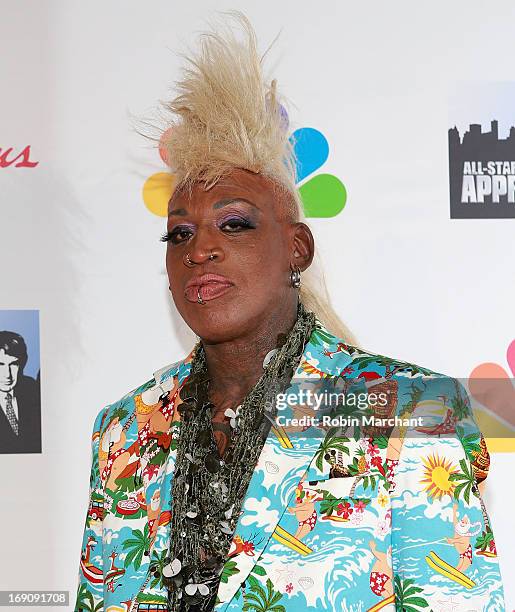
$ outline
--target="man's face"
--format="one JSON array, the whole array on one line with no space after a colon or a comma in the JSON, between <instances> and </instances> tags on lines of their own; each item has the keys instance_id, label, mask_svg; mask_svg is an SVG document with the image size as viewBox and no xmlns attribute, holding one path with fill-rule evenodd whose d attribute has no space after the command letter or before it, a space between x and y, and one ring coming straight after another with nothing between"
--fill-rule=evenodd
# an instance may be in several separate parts
<instances>
[{"instance_id":1,"label":"man's face","mask_svg":"<svg viewBox=\"0 0 515 612\"><path fill-rule=\"evenodd\" d=\"M18 377L19 367L19 359L6 353L4 349L0 349L0 390L4 392L9 392L16 386Z\"/></svg>"},{"instance_id":2,"label":"man's face","mask_svg":"<svg viewBox=\"0 0 515 612\"><path fill-rule=\"evenodd\" d=\"M168 227L169 239L166 260L169 282L176 307L188 326L202 338L213 341L226 340L243 334L256 326L265 313L272 311L280 304L293 299L289 279L289 265L292 249L292 225L280 212L281 206L270 182L263 177L240 169L236 169L207 191L196 185L191 194L180 193L173 197L169 207ZM213 298L207 291L204 295L205 305L197 304L197 287L187 288L188 282L204 273L211 273L225 277L228 287L223 294ZM183 262L187 252L198 265L187 267ZM206 258L212 248L218 256L213 262Z\"/></svg>"}]
</instances>

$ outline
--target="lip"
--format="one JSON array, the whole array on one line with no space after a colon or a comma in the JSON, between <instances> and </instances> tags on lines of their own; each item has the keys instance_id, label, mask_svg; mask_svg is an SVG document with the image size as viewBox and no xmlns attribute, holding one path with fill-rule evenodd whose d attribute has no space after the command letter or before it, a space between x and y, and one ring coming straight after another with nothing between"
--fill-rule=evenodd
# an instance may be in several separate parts
<instances>
[{"instance_id":1,"label":"lip","mask_svg":"<svg viewBox=\"0 0 515 612\"><path fill-rule=\"evenodd\" d=\"M196 286L201 286L210 283L214 282L226 284L234 284L226 277L221 275L210 273L206 273L199 276L194 277L189 280L185 287L185 289Z\"/></svg>"},{"instance_id":2,"label":"lip","mask_svg":"<svg viewBox=\"0 0 515 612\"><path fill-rule=\"evenodd\" d=\"M198 292L203 301L208 301L216 298L226 293L235 284L226 277L220 275L208 273L197 277L193 277L186 285L184 293L189 302L198 302Z\"/></svg>"}]
</instances>

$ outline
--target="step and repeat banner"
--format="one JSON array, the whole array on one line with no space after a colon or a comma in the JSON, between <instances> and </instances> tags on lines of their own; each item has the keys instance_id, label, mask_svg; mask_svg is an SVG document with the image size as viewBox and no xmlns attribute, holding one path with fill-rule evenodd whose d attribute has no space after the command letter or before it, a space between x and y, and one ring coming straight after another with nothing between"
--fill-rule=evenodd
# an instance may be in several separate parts
<instances>
[{"instance_id":1,"label":"step and repeat banner","mask_svg":"<svg viewBox=\"0 0 515 612\"><path fill-rule=\"evenodd\" d=\"M0 557L0 589L69 591L68 609L73 609L88 496L92 427L97 412L149 378L154 371L187 355L195 340L171 304L164 262L165 209L173 185L157 146L139 134L142 121L157 121L159 102L169 98L182 61L176 53L187 49L217 10L238 8L253 21L263 51L280 34L267 58L269 70L289 100L289 122L298 142L299 184L333 303L364 349L412 362L467 381L492 458L484 496L495 534L495 546L485 542L491 554L498 553L505 582L507 610L515 609L514 524L515 418L515 76L515 5L511 2L371 2L220 2L200 0L184 3L161 0L146 4L133 1L22 0L1 5L0 182L0 445L2 550ZM481 391L481 380L496 379L502 398ZM441 609L454 609L449 601Z\"/></svg>"}]
</instances>

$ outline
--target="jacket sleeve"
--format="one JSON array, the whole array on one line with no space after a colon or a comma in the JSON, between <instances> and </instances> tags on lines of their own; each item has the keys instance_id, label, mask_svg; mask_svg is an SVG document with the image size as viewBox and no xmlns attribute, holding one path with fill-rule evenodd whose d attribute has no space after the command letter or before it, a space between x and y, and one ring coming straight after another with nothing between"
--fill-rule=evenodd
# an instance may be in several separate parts
<instances>
[{"instance_id":1,"label":"jacket sleeve","mask_svg":"<svg viewBox=\"0 0 515 612\"><path fill-rule=\"evenodd\" d=\"M74 611L79 612L89 610L96 612L103 612L104 606L103 592L104 580L102 540L103 520L103 493L99 470L99 457L100 431L106 415L107 408L103 408L98 414L95 420L91 440L91 463L89 487L89 500L82 542L76 601Z\"/></svg>"},{"instance_id":2,"label":"jacket sleeve","mask_svg":"<svg viewBox=\"0 0 515 612\"><path fill-rule=\"evenodd\" d=\"M489 457L485 441L475 422L468 396L462 384L456 379L448 377L429 377L418 383L419 395L414 394L413 385L405 398L416 398L416 402L402 401L399 393L399 414L423 418L411 420L406 429L395 471L392 498L392 556L396 609L411 612L422 610L488 610L494 612L505 610L503 591L492 526L477 484L488 475Z\"/></svg>"}]
</instances>

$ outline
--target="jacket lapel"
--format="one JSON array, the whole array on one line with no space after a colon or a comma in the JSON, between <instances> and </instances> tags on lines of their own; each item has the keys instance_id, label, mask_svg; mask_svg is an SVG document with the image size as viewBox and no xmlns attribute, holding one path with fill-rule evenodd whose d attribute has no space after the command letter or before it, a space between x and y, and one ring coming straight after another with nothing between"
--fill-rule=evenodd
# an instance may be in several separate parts
<instances>
[{"instance_id":1,"label":"jacket lapel","mask_svg":"<svg viewBox=\"0 0 515 612\"><path fill-rule=\"evenodd\" d=\"M280 532L276 532L277 524L289 506L299 481L308 469L325 435L324 431L312 427L305 432L293 433L278 426L273 426L264 445L246 493L226 567L218 592L219 603L215 608L221 611L225 609L256 564L271 537L280 538ZM327 374L321 362L328 359L327 347L335 348L339 340L328 332L317 318L317 328L306 344L290 387L286 392L298 395L299 389L309 387L313 393L320 392ZM346 353L347 360L338 359L339 371L352 361L352 357ZM293 415L287 408L278 412L285 418Z\"/></svg>"},{"instance_id":2,"label":"jacket lapel","mask_svg":"<svg viewBox=\"0 0 515 612\"><path fill-rule=\"evenodd\" d=\"M218 592L219 602L215 609L221 612L227 607L242 584L258 562L263 551L272 537L279 538L276 528L282 516L289 506L299 481L308 470L325 435L322 430L315 431L311 428L305 432L294 433L279 426L276 421L272 427L263 447L242 505L242 512L236 527L228 561ZM313 393L320 392L328 376L338 374L352 361L352 357L338 338L331 334L317 318L316 327L305 347L290 386L285 392L298 395L300 388L309 387ZM168 365L154 373L155 385L147 391L148 396L143 396L145 403L151 403L163 392L180 389L189 375L194 349L184 360ZM168 457L167 473L172 471L175 459L175 452ZM335 371L331 361L332 353L341 353ZM294 416L289 408L279 411L283 419ZM181 400L177 398L175 402L176 409Z\"/></svg>"},{"instance_id":3,"label":"jacket lapel","mask_svg":"<svg viewBox=\"0 0 515 612\"><path fill-rule=\"evenodd\" d=\"M156 519L160 525L162 520L166 520L166 515L162 516L163 508L169 501L169 487L163 487L166 481L165 474L172 472L175 464L176 451L170 449L163 463L149 466L150 457L143 452L143 446L153 431L150 418L148 422L138 425L137 418L138 408L144 410L150 408L161 411L163 415L168 414L170 425L178 419L177 408L180 403L178 392L190 370L193 350L182 360L168 365L155 372L153 376L154 380L149 382L131 398L133 404L132 409L122 424L127 431L127 443L124 447L131 452L135 466L132 470L141 478L143 487L143 500L146 505L147 521L150 536L150 551L153 547L156 539L156 528L154 524ZM157 490L161 501L157 517L150 515L152 496L156 494ZM168 394L170 405L166 408L159 400L163 394Z\"/></svg>"}]
</instances>

